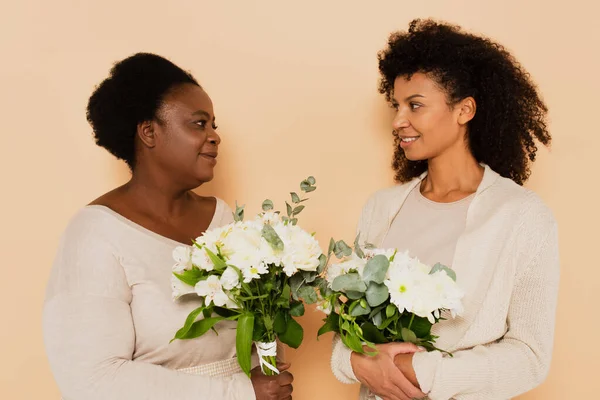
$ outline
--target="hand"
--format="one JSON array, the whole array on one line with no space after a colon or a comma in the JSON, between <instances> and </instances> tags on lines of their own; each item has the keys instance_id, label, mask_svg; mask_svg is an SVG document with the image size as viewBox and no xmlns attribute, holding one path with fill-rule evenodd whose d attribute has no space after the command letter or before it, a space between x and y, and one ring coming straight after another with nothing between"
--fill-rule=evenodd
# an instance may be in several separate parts
<instances>
[{"instance_id":1,"label":"hand","mask_svg":"<svg viewBox=\"0 0 600 400\"><path fill-rule=\"evenodd\" d=\"M371 392L385 400L407 400L427 397L424 393L410 382L395 365L394 360L397 354L411 354L421 350L417 346L411 343L389 343L376 346L378 353L376 356L363 355L353 352L351 356L351 363L355 375L360 382L369 388Z\"/></svg>"},{"instance_id":2,"label":"hand","mask_svg":"<svg viewBox=\"0 0 600 400\"><path fill-rule=\"evenodd\" d=\"M293 375L287 371L290 367L290 364L281 364L277 366L281 374L273 376L267 376L262 373L260 366L251 370L251 381L253 385L256 397L256 400L291 400L293 388L292 385L293 379Z\"/></svg>"}]
</instances>

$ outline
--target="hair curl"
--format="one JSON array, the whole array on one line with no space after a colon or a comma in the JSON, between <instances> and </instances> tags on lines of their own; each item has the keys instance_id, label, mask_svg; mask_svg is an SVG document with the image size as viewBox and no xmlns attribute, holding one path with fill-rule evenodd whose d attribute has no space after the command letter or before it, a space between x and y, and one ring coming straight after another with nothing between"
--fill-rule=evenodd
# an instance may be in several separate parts
<instances>
[{"instance_id":1,"label":"hair curl","mask_svg":"<svg viewBox=\"0 0 600 400\"><path fill-rule=\"evenodd\" d=\"M155 54L145 53L138 53L115 64L109 75L95 90L88 101L86 118L92 127L96 143L107 150L116 157L125 161L133 171L135 164L135 137L138 124L143 122L155 119L158 110L166 94L175 87L182 84L190 84L199 85L192 75L186 72L168 60Z\"/></svg>"},{"instance_id":2,"label":"hair curl","mask_svg":"<svg viewBox=\"0 0 600 400\"><path fill-rule=\"evenodd\" d=\"M549 145L551 138L546 124L547 109L529 75L504 47L488 38L466 33L457 26L430 20L412 20L407 32L398 32L391 34L387 47L378 53L380 76L379 92L386 96L387 101L393 104L393 89L396 78L400 76L409 78L416 73L425 73L431 78L446 92L449 104L454 104L467 97L473 97L477 105L476 115L468 124L467 140L471 151L477 161L488 165L495 171L521 185L530 177L530 163L535 160L537 150L535 139L544 145ZM406 158L403 151L397 146L392 166L395 171L397 181L406 182L418 176L427 169L427 161L411 161Z\"/></svg>"}]
</instances>

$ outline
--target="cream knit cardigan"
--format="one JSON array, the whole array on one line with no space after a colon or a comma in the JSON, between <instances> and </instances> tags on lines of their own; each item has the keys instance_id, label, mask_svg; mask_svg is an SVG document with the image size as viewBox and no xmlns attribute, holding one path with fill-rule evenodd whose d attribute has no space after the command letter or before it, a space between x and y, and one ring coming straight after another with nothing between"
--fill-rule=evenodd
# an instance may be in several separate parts
<instances>
[{"instance_id":1,"label":"cream knit cardigan","mask_svg":"<svg viewBox=\"0 0 600 400\"><path fill-rule=\"evenodd\" d=\"M448 357L437 351L416 353L412 363L421 387L431 400L456 399L507 399L526 392L540 384L547 376L551 359L559 278L559 259L556 223L551 212L534 193L499 175L486 166L484 175L468 211L465 232L459 237L452 267L457 273L458 283L466 293L464 300L465 312L461 317L439 334L454 356ZM369 199L362 212L358 227L362 241L380 246L409 192L425 178L426 174L408 183L379 191ZM342 383L357 383L350 362L350 352L336 335L333 344L332 371ZM362 386L360 399L369 398L367 389Z\"/></svg>"}]
</instances>

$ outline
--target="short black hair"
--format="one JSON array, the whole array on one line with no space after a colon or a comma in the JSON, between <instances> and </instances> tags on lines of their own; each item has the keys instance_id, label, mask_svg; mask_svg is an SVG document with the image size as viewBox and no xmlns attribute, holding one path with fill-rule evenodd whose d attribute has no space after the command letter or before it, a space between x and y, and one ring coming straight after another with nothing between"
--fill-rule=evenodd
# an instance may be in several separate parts
<instances>
[{"instance_id":1,"label":"short black hair","mask_svg":"<svg viewBox=\"0 0 600 400\"><path fill-rule=\"evenodd\" d=\"M163 57L149 53L138 53L114 64L109 75L95 90L89 100L87 107L87 119L92 127L96 143L107 150L116 157L125 161L133 171L135 163L135 137L138 124L156 118L156 114L166 94L176 86L183 84L194 84L200 86L193 76Z\"/></svg>"},{"instance_id":2,"label":"short black hair","mask_svg":"<svg viewBox=\"0 0 600 400\"><path fill-rule=\"evenodd\" d=\"M449 104L454 104L467 97L473 97L477 105L476 115L468 124L468 144L476 160L486 164L501 175L523 185L530 175L530 162L534 161L537 149L535 139L544 145L549 145L551 138L546 124L547 109L528 73L503 46L487 38L467 33L457 26L429 20L412 20L407 32L396 32L390 36L387 47L378 54L381 77L379 91L386 96L387 101L394 105L393 95L394 81L400 76L409 78L416 73L425 73L437 83L446 93ZM418 176L427 169L427 161L411 161L406 158L403 151L397 148L393 163L397 181L405 182Z\"/></svg>"}]
</instances>

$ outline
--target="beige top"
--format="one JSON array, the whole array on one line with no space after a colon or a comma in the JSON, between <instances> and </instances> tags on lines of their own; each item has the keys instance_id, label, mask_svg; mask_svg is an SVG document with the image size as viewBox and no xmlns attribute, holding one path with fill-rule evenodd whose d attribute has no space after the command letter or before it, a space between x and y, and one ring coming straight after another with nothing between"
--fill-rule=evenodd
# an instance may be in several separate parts
<instances>
[{"instance_id":1,"label":"beige top","mask_svg":"<svg viewBox=\"0 0 600 400\"><path fill-rule=\"evenodd\" d=\"M448 357L437 351L415 353L413 364L421 388L433 400L459 399L464 400L509 399L530 390L540 384L546 377L549 370L552 352L559 277L559 263L557 227L551 212L534 193L499 175L486 166L484 176L468 208L465 227L458 239L452 265L457 274L457 282L466 293L464 300L465 311L462 317L448 321L436 328L438 347L453 352L454 357ZM424 175L406 184L379 191L365 205L358 224L362 240L380 246L409 194L423 180ZM350 363L350 350L335 336L331 368L339 380L346 383L357 382ZM364 388L360 390L362 399L368 398Z\"/></svg>"},{"instance_id":2,"label":"beige top","mask_svg":"<svg viewBox=\"0 0 600 400\"><path fill-rule=\"evenodd\" d=\"M404 204L393 221L387 234L382 243L382 248L394 248L400 251L408 251L410 256L416 257L425 264L432 266L439 262L451 268L458 238L465 230L467 211L473 197L472 195L458 201L449 203L439 203L428 199L420 193L419 185L414 187L410 192Z\"/></svg>"},{"instance_id":3,"label":"beige top","mask_svg":"<svg viewBox=\"0 0 600 400\"><path fill-rule=\"evenodd\" d=\"M173 302L171 294L172 251L179 243L148 230L103 206L87 206L72 219L62 238L48 285L43 314L43 331L46 350L55 379L65 400L104 400L108 399L183 400L221 399L240 400L255 399L254 390L248 377L241 373L223 377L217 371L211 376L190 375L176 370L232 359L235 355L235 322L225 322L217 325L218 337L213 331L193 340L169 342L184 322L188 313L200 305L200 299L193 296ZM222 201L217 199L217 207L209 229L232 222L231 209Z\"/></svg>"}]
</instances>

